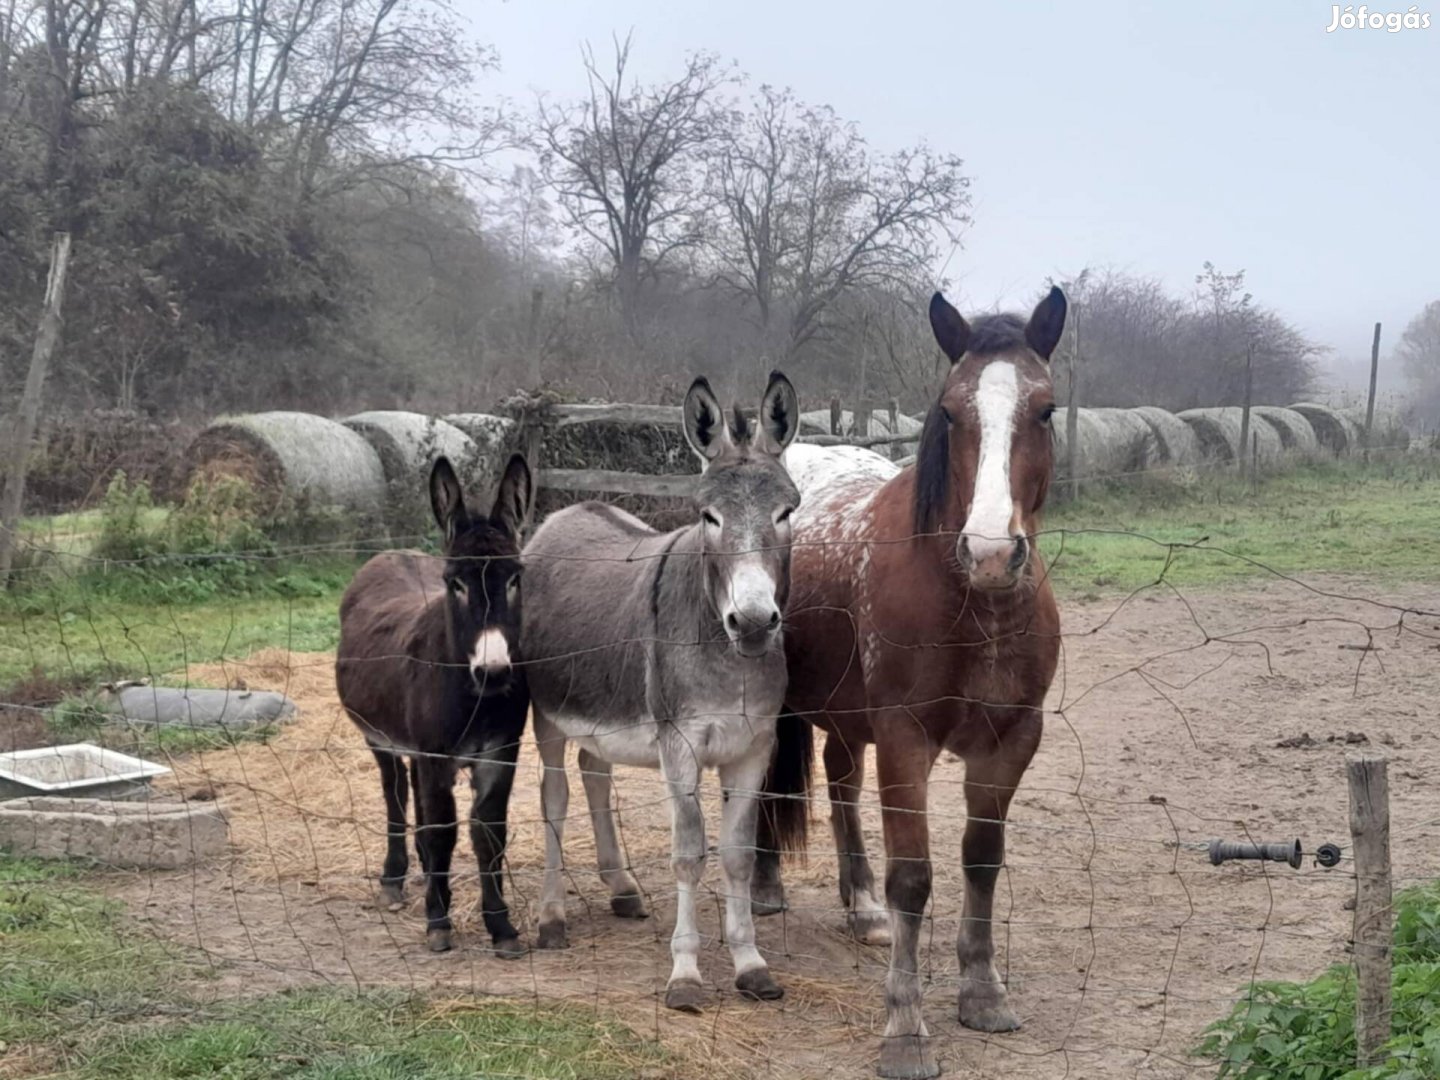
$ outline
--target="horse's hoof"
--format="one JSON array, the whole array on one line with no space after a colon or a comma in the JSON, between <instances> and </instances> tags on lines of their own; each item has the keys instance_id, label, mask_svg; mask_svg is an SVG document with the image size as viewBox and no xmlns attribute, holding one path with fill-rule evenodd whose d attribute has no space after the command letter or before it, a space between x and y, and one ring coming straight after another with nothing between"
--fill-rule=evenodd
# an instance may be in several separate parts
<instances>
[{"instance_id":1,"label":"horse's hoof","mask_svg":"<svg viewBox=\"0 0 1440 1080\"><path fill-rule=\"evenodd\" d=\"M568 948L568 940L565 923L561 922L540 923L538 932L537 947L543 950L555 950Z\"/></svg>"},{"instance_id":2,"label":"horse's hoof","mask_svg":"<svg viewBox=\"0 0 1440 1080\"><path fill-rule=\"evenodd\" d=\"M875 946L890 946L892 939L889 916L882 912L862 915L852 913L849 917L849 929L853 938L863 944Z\"/></svg>"},{"instance_id":3,"label":"horse's hoof","mask_svg":"<svg viewBox=\"0 0 1440 1080\"><path fill-rule=\"evenodd\" d=\"M632 893L612 896L610 902L613 914L620 918L633 919L644 919L648 917L648 912L640 895Z\"/></svg>"},{"instance_id":4,"label":"horse's hoof","mask_svg":"<svg viewBox=\"0 0 1440 1080\"><path fill-rule=\"evenodd\" d=\"M450 951L453 946L451 929L433 928L427 931L427 945L431 952L439 953Z\"/></svg>"},{"instance_id":5,"label":"horse's hoof","mask_svg":"<svg viewBox=\"0 0 1440 1080\"><path fill-rule=\"evenodd\" d=\"M666 989L665 1004L667 1008L693 1014L699 1014L708 995L703 985L697 982L672 982Z\"/></svg>"},{"instance_id":6,"label":"horse's hoof","mask_svg":"<svg viewBox=\"0 0 1440 1080\"><path fill-rule=\"evenodd\" d=\"M969 1001L962 997L959 1004L959 1019L962 1026L974 1030L990 1033L1002 1033L1018 1030L1021 1026L1021 1022L1002 996L997 1001L993 996L985 1001Z\"/></svg>"},{"instance_id":7,"label":"horse's hoof","mask_svg":"<svg viewBox=\"0 0 1440 1080\"><path fill-rule=\"evenodd\" d=\"M887 1080L930 1080L942 1073L926 1038L914 1035L883 1037L877 1074Z\"/></svg>"},{"instance_id":8,"label":"horse's hoof","mask_svg":"<svg viewBox=\"0 0 1440 1080\"><path fill-rule=\"evenodd\" d=\"M734 983L742 996L752 1000L778 1000L784 997L784 989L775 981L768 968L758 967L739 974Z\"/></svg>"},{"instance_id":9,"label":"horse's hoof","mask_svg":"<svg viewBox=\"0 0 1440 1080\"><path fill-rule=\"evenodd\" d=\"M501 959L508 960L519 960L528 954L528 947L516 937L494 939L493 946L495 955Z\"/></svg>"}]
</instances>

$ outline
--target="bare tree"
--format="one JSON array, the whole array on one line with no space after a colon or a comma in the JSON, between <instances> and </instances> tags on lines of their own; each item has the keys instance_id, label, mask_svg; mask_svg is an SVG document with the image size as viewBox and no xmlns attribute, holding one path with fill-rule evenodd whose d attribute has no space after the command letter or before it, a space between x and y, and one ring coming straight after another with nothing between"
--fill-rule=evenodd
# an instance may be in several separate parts
<instances>
[{"instance_id":1,"label":"bare tree","mask_svg":"<svg viewBox=\"0 0 1440 1080\"><path fill-rule=\"evenodd\" d=\"M763 86L752 108L726 144L711 173L723 224L711 246L716 282L755 305L762 328L768 328L782 299L787 307L786 351L793 355L825 332L829 315L847 291L889 289L905 295L930 278L943 240L957 243L968 218L969 193L961 159L918 146L884 157L873 153L854 125L840 120L829 108L804 106L788 92Z\"/></svg>"},{"instance_id":2,"label":"bare tree","mask_svg":"<svg viewBox=\"0 0 1440 1080\"><path fill-rule=\"evenodd\" d=\"M591 49L582 52L590 93L581 102L558 106L539 101L530 136L540 160L542 173L556 192L569 223L592 243L615 290L626 326L633 336L638 333L641 288L678 252L697 244L703 207L702 161L706 152L725 131L730 120L723 100L725 89L737 81L733 71L709 53L692 54L679 78L653 86L636 86L627 75L631 41L616 41L611 71L602 72Z\"/></svg>"}]
</instances>

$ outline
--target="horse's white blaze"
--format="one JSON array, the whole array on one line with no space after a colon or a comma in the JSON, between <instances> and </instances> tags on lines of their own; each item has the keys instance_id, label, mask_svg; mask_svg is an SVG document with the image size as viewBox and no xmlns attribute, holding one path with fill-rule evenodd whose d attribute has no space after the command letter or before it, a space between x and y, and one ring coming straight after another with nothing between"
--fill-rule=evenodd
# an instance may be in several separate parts
<instances>
[{"instance_id":1,"label":"horse's white blaze","mask_svg":"<svg viewBox=\"0 0 1440 1080\"><path fill-rule=\"evenodd\" d=\"M1005 361L993 361L981 372L976 395L976 405L980 427L980 446L974 495L969 516L963 528L972 559L978 562L987 556L1012 550L1011 524L1014 513L1010 466L1016 414L1019 398L1019 380L1015 365Z\"/></svg>"},{"instance_id":2,"label":"horse's white blaze","mask_svg":"<svg viewBox=\"0 0 1440 1080\"><path fill-rule=\"evenodd\" d=\"M727 615L733 613L739 618L741 633L766 626L772 612L777 611L775 579L760 558L747 558L731 573L726 605L722 614Z\"/></svg>"},{"instance_id":3,"label":"horse's white blaze","mask_svg":"<svg viewBox=\"0 0 1440 1080\"><path fill-rule=\"evenodd\" d=\"M509 646L501 629L491 627L485 630L478 637L470 656L470 666L473 671L498 671L508 669L511 665Z\"/></svg>"}]
</instances>

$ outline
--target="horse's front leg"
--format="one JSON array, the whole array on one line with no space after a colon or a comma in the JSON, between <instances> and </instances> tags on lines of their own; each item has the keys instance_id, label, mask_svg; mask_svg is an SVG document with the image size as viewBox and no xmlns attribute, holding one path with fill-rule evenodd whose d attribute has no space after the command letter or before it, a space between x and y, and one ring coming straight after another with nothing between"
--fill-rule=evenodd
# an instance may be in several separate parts
<instances>
[{"instance_id":1,"label":"horse's front leg","mask_svg":"<svg viewBox=\"0 0 1440 1080\"><path fill-rule=\"evenodd\" d=\"M877 765L887 859L885 888L887 905L890 910L892 942L885 997L887 1016L878 1069L880 1077L916 1080L938 1076L940 1072L923 1017L923 1004L919 975L918 946L923 916L931 894L932 873L929 850L927 811L928 775L940 748L931 744L910 710L902 707L873 712L872 729L877 733Z\"/></svg>"},{"instance_id":2,"label":"horse's front leg","mask_svg":"<svg viewBox=\"0 0 1440 1080\"><path fill-rule=\"evenodd\" d=\"M724 795L720 852L725 884L726 933L736 972L735 985L742 995L758 1000L774 1000L783 997L783 989L776 983L758 949L751 903L751 887L756 858L756 832L759 809L759 794L769 762L773 740L766 739L746 757L720 766L719 775Z\"/></svg>"},{"instance_id":3,"label":"horse's front leg","mask_svg":"<svg viewBox=\"0 0 1440 1080\"><path fill-rule=\"evenodd\" d=\"M959 998L959 1019L964 1026L989 1033L1017 1030L1021 1023L1008 1004L1008 993L994 965L993 918L994 889L1005 855L1005 821L1011 799L1040 741L1042 719L1038 709L1024 713L1012 726L998 728L1005 734L985 757L967 757L965 786L967 821L962 850L965 887L961 929L956 943L960 979Z\"/></svg>"},{"instance_id":4,"label":"horse's front leg","mask_svg":"<svg viewBox=\"0 0 1440 1080\"><path fill-rule=\"evenodd\" d=\"M532 708L535 736L542 763L541 798L546 834L545 866L538 924L537 946L542 949L558 949L567 947L564 874L563 869L563 836L568 810L569 789L565 766L566 737L560 729L549 722L539 708Z\"/></svg>"},{"instance_id":5,"label":"horse's front leg","mask_svg":"<svg viewBox=\"0 0 1440 1080\"><path fill-rule=\"evenodd\" d=\"M665 1002L668 1007L688 1012L699 1012L706 996L698 968L700 936L696 919L696 894L703 874L706 856L705 828L699 796L701 769L689 741L679 736L675 726L667 729L671 737L661 739L660 751L662 772L668 788L672 827L672 863L677 885L676 925L672 937L672 972L667 986Z\"/></svg>"},{"instance_id":6,"label":"horse's front leg","mask_svg":"<svg viewBox=\"0 0 1440 1080\"><path fill-rule=\"evenodd\" d=\"M482 750L471 769L471 783L474 794L470 825L471 842L478 861L481 887L481 913L498 957L517 960L527 952L512 924L503 892L503 862L508 836L508 806L518 758L520 732L517 728L512 735L501 735L496 742Z\"/></svg>"}]
</instances>

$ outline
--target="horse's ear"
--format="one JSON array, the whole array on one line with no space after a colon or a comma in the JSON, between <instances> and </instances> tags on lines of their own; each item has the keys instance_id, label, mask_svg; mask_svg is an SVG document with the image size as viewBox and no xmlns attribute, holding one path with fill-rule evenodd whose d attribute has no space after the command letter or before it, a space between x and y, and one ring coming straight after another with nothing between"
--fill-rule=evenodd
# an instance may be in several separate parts
<instances>
[{"instance_id":1,"label":"horse's ear","mask_svg":"<svg viewBox=\"0 0 1440 1080\"><path fill-rule=\"evenodd\" d=\"M933 332L941 350L953 364L963 356L967 348L970 328L958 311L946 301L940 292L936 292L932 297L929 308L929 316Z\"/></svg>"},{"instance_id":2,"label":"horse's ear","mask_svg":"<svg viewBox=\"0 0 1440 1080\"><path fill-rule=\"evenodd\" d=\"M692 449L707 465L732 443L723 410L707 380L702 376L696 378L687 392L683 408L683 427L685 438Z\"/></svg>"},{"instance_id":3,"label":"horse's ear","mask_svg":"<svg viewBox=\"0 0 1440 1080\"><path fill-rule=\"evenodd\" d=\"M1046 297L1037 305L1025 330L1026 341L1032 350L1048 362L1063 333L1067 311L1067 301L1059 286L1052 286Z\"/></svg>"},{"instance_id":4,"label":"horse's ear","mask_svg":"<svg viewBox=\"0 0 1440 1080\"><path fill-rule=\"evenodd\" d=\"M500 482L491 515L492 519L514 537L518 538L529 518L533 502L533 485L531 471L523 454L516 453L511 456Z\"/></svg>"},{"instance_id":5,"label":"horse's ear","mask_svg":"<svg viewBox=\"0 0 1440 1080\"><path fill-rule=\"evenodd\" d=\"M798 432L799 426L798 396L790 380L781 372L772 370L767 388L762 398L759 416L759 436L758 445L773 456L779 456L790 444Z\"/></svg>"},{"instance_id":6,"label":"horse's ear","mask_svg":"<svg viewBox=\"0 0 1440 1080\"><path fill-rule=\"evenodd\" d=\"M452 541L462 527L467 518L462 486L449 460L443 456L436 459L432 468L429 485L432 511L446 542Z\"/></svg>"}]
</instances>

